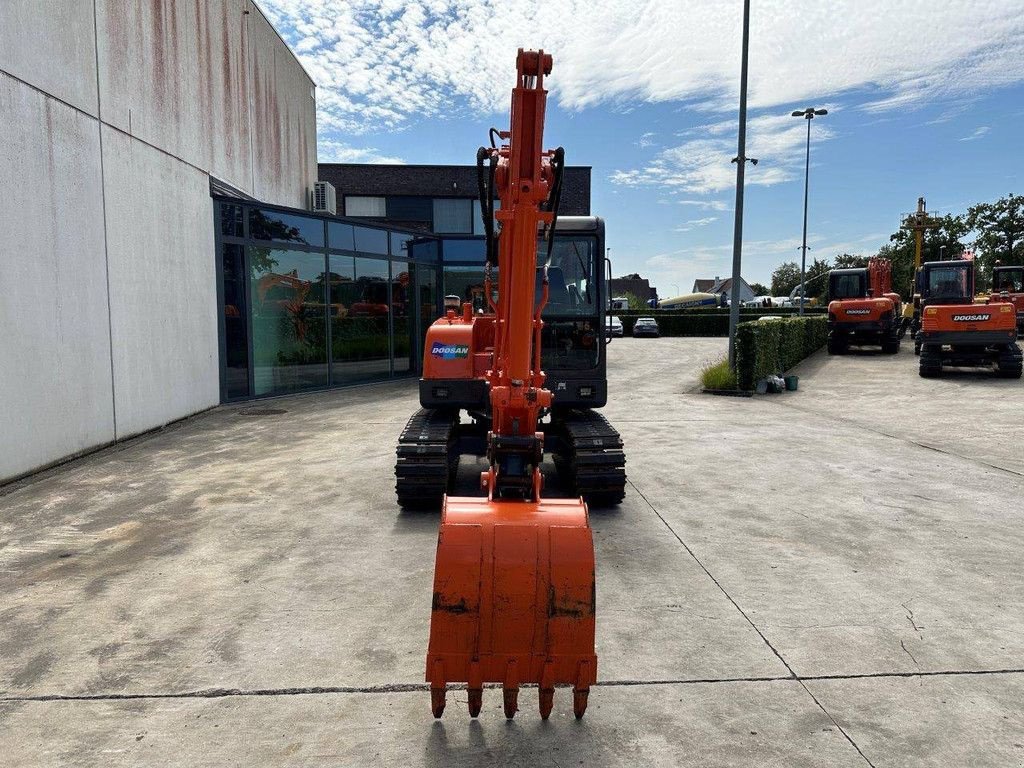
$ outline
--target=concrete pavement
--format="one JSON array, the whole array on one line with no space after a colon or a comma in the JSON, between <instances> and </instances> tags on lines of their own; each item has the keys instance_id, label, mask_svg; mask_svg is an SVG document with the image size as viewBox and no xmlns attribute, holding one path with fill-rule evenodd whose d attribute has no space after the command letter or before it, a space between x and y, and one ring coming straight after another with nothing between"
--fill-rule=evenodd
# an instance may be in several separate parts
<instances>
[{"instance_id":1,"label":"concrete pavement","mask_svg":"<svg viewBox=\"0 0 1024 768\"><path fill-rule=\"evenodd\" d=\"M422 681L437 514L399 514L393 501L393 441L417 402L410 382L225 407L46 474L0 495L0 750L5 765L311 765L979 765L1024 765L1024 728L1019 705L1024 677L1024 602L1019 553L1023 546L1024 430L1021 384L971 374L921 381L909 347L899 355L816 356L800 366L801 391L747 400L696 395L696 367L723 354L722 339L616 339L610 349L611 402L606 413L626 439L630 486L621 508L592 510L598 566L599 686L584 721L574 722L568 693L559 693L551 722L538 720L535 690L524 691L516 721L503 720L498 692L487 692L480 722L470 721L456 691L441 723L433 723Z\"/></svg>"}]
</instances>

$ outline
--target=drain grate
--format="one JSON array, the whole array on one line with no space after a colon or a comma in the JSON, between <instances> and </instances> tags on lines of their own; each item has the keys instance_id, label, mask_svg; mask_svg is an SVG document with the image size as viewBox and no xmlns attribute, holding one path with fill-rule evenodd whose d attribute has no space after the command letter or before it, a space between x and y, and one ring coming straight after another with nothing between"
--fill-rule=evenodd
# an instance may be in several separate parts
<instances>
[{"instance_id":1,"label":"drain grate","mask_svg":"<svg viewBox=\"0 0 1024 768\"><path fill-rule=\"evenodd\" d=\"M238 411L239 415L244 416L266 416L281 415L287 413L287 410L282 408L256 407L251 407L249 408L245 408Z\"/></svg>"}]
</instances>

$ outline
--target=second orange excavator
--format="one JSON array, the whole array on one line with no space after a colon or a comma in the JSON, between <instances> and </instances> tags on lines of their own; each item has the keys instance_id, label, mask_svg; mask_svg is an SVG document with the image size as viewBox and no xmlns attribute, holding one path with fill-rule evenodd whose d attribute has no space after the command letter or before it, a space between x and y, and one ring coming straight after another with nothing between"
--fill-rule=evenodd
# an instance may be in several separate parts
<instances>
[{"instance_id":1,"label":"second orange excavator","mask_svg":"<svg viewBox=\"0 0 1024 768\"><path fill-rule=\"evenodd\" d=\"M486 310L452 296L445 315L427 331L420 409L399 440L396 491L404 508L441 497L459 455L459 411L464 408L478 424L486 425L486 468L480 479L485 496L443 496L435 569L426 674L434 717L442 716L449 684L466 684L470 716L480 714L485 684L502 685L505 717L514 717L521 685L537 685L541 717L550 716L556 686L573 686L573 713L582 718L598 671L595 647L595 556L585 496L601 503L618 503L625 483L621 439L591 407L604 403L603 383L558 375L555 393L546 388L542 366L546 317L559 335L560 362L568 350L593 373L604 349L599 313L592 318L583 310L601 306L600 278L590 267L598 258L557 226L564 152L542 148L547 78L553 68L550 54L519 49L509 131L491 130L491 146L478 150L481 201L487 251L483 294ZM561 458L576 498L542 498L545 437L549 433L563 441ZM550 302L559 306L557 321L544 310ZM579 279L566 283L567 269L579 269Z\"/></svg>"},{"instance_id":2,"label":"second orange excavator","mask_svg":"<svg viewBox=\"0 0 1024 768\"><path fill-rule=\"evenodd\" d=\"M828 335L827 346L829 354L844 354L851 344L879 345L884 353L899 352L901 303L900 296L892 291L891 283L892 267L891 261L873 256L866 267L831 270L829 276Z\"/></svg>"}]
</instances>

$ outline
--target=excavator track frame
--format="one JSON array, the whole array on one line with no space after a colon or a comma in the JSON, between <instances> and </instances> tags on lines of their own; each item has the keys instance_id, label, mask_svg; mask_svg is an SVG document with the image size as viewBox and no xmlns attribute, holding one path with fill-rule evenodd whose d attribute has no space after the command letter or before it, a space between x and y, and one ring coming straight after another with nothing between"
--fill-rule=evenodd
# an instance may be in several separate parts
<instances>
[{"instance_id":1,"label":"excavator track frame","mask_svg":"<svg viewBox=\"0 0 1024 768\"><path fill-rule=\"evenodd\" d=\"M421 408L411 418L400 436L396 452L396 493L400 507L411 510L440 510L445 494L454 489L461 456L486 456L486 425L459 423L458 414L447 410ZM626 476L624 444L619 433L601 413L591 409L574 408L556 412L551 423L544 424L546 455L555 465L560 490L582 498L591 507L608 507L620 503L625 495Z\"/></svg>"},{"instance_id":2,"label":"excavator track frame","mask_svg":"<svg viewBox=\"0 0 1024 768\"><path fill-rule=\"evenodd\" d=\"M623 500L625 493L626 475L625 466L626 460L621 436L602 414L590 409L573 409L563 413L556 414L554 422L555 432L558 436L559 448L553 455L561 479L574 493L583 497L589 505L597 507L616 505Z\"/></svg>"},{"instance_id":3,"label":"excavator track frame","mask_svg":"<svg viewBox=\"0 0 1024 768\"><path fill-rule=\"evenodd\" d=\"M399 505L407 509L437 509L444 495L448 490L456 473L460 454L456 448L457 440L458 411L422 408L413 414L400 436L396 450L396 492Z\"/></svg>"}]
</instances>

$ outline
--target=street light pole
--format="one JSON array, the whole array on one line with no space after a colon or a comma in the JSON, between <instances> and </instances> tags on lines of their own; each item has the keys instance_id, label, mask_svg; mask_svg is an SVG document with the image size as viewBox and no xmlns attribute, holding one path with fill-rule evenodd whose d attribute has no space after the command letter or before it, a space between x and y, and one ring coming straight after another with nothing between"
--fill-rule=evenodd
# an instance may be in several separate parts
<instances>
[{"instance_id":1,"label":"street light pole","mask_svg":"<svg viewBox=\"0 0 1024 768\"><path fill-rule=\"evenodd\" d=\"M823 109L809 108L792 112L792 117L803 117L807 123L806 157L805 164L805 189L803 215L803 227L800 292L800 300L799 315L803 315L806 300L805 291L806 258L807 246L808 203L809 189L809 157L811 122L815 116L827 116L827 110Z\"/></svg>"},{"instance_id":2,"label":"street light pole","mask_svg":"<svg viewBox=\"0 0 1024 768\"><path fill-rule=\"evenodd\" d=\"M732 370L736 370L736 329L739 319L739 306L742 241L743 207L745 165L748 160L756 165L757 159L747 158L745 154L746 142L747 91L748 71L750 0L744 0L743 11L742 49L739 103L738 152L732 162L737 163L736 194L731 294L729 321L729 365Z\"/></svg>"}]
</instances>

